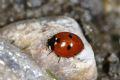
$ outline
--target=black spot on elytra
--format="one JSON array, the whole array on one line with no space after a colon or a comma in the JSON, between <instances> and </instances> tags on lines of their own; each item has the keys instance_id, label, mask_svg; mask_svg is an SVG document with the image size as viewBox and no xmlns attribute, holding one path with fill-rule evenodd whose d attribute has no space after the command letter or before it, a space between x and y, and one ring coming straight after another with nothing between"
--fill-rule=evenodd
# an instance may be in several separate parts
<instances>
[{"instance_id":1,"label":"black spot on elytra","mask_svg":"<svg viewBox=\"0 0 120 80\"><path fill-rule=\"evenodd\" d=\"M71 48L71 46L69 44L67 47L67 50L70 50Z\"/></svg>"},{"instance_id":2,"label":"black spot on elytra","mask_svg":"<svg viewBox=\"0 0 120 80\"><path fill-rule=\"evenodd\" d=\"M73 37L72 33L70 33L69 36L71 39Z\"/></svg>"}]
</instances>

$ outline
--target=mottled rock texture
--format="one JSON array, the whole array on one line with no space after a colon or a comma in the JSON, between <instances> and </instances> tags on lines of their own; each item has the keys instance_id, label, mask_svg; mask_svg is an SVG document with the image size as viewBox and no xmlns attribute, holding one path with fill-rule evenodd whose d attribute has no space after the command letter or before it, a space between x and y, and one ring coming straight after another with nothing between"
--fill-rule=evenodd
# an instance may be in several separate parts
<instances>
[{"instance_id":1,"label":"mottled rock texture","mask_svg":"<svg viewBox=\"0 0 120 80\"><path fill-rule=\"evenodd\" d=\"M38 19L28 20L15 23L12 24L0 29L0 36L11 41L13 41L14 46L15 45L24 51L30 56L32 57L34 61L39 65L42 70L51 72L56 77L53 77L59 80L92 80L96 79L97 75L96 65L93 51L90 45L85 38L82 32L81 28L72 18L66 17L57 17L53 18L45 17L47 18L42 18ZM49 38L50 38L57 33L59 33L60 32L70 32L75 34L79 36L83 43L84 44L84 48L80 53L73 57L69 58L58 57L59 56L55 55L55 52L51 52L47 45L47 42ZM59 58L61 58L59 62L58 64L58 62Z\"/></svg>"},{"instance_id":2,"label":"mottled rock texture","mask_svg":"<svg viewBox=\"0 0 120 80\"><path fill-rule=\"evenodd\" d=\"M119 80L120 78L120 72L119 70L120 66L118 66L120 63L120 39L120 24L119 26L120 20L120 0L8 0L0 0L0 27L3 27L3 25L7 25L12 22L17 22L15 21L32 18L37 18L45 16L60 16L62 15L69 16L75 19L79 24L80 25L82 25L83 30L86 37L92 46L95 53L96 60L97 62L97 66L99 74L98 76L98 80ZM114 60L109 62L108 58L111 56L112 55L116 56L118 60L113 64ZM115 68L113 67L118 68L118 70L114 69L111 68Z\"/></svg>"}]
</instances>

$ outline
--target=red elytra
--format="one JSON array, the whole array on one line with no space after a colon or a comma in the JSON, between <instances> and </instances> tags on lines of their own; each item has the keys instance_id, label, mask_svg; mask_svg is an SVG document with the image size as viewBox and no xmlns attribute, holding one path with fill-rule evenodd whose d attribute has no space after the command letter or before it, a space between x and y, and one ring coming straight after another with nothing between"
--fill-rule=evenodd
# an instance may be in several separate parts
<instances>
[{"instance_id":1,"label":"red elytra","mask_svg":"<svg viewBox=\"0 0 120 80\"><path fill-rule=\"evenodd\" d=\"M60 32L56 34L51 38L47 40L49 41L47 43L49 48L50 46L53 52L54 51L55 54L59 57L63 57L68 58L73 57L79 53L84 49L84 45L81 39L80 40L80 36L79 38L76 34L68 32Z\"/></svg>"}]
</instances>

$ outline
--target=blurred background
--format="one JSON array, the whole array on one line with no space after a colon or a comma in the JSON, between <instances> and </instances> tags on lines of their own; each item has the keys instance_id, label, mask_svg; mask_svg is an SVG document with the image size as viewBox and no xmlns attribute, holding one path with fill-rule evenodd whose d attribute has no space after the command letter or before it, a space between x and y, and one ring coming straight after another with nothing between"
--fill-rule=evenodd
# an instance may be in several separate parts
<instances>
[{"instance_id":1,"label":"blurred background","mask_svg":"<svg viewBox=\"0 0 120 80\"><path fill-rule=\"evenodd\" d=\"M59 16L68 16L74 18L79 24L82 27L84 34L89 42L92 46L95 53L96 60L97 64L98 72L98 79L96 80L120 80L120 0L0 0L0 28L4 27L6 25L10 24L10 23L22 20L34 18Z\"/></svg>"}]
</instances>

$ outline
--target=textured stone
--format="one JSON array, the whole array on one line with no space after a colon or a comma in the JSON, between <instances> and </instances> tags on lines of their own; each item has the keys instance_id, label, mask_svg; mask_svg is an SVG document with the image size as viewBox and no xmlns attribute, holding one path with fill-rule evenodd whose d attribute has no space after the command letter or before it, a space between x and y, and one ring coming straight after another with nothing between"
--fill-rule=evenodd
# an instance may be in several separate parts
<instances>
[{"instance_id":1,"label":"textured stone","mask_svg":"<svg viewBox=\"0 0 120 80\"><path fill-rule=\"evenodd\" d=\"M50 76L49 78L46 72L45 74L45 71L42 71L34 61L19 49L14 46L15 45L10 44L10 42L0 38L0 80L45 80L49 79L50 80Z\"/></svg>"},{"instance_id":2,"label":"textured stone","mask_svg":"<svg viewBox=\"0 0 120 80\"><path fill-rule=\"evenodd\" d=\"M73 19L66 17L58 17L54 18L44 18L29 20L19 22L12 24L9 25L1 29L0 32L1 37L6 38L12 41L14 41L13 44L17 46L26 52L30 56L35 60L39 67L51 74L53 76L54 74L54 77L53 78L61 80L95 80L97 76L96 63L95 64L94 54L92 49L90 45L85 38L82 32L81 27ZM55 34L59 32L63 32L64 31L71 32L78 35L80 37L84 44L84 50L74 57L70 58L61 58L59 63L58 64L59 57L56 56L54 52L53 52L50 54L49 55L50 51L46 45L48 39L52 37Z\"/></svg>"}]
</instances>

